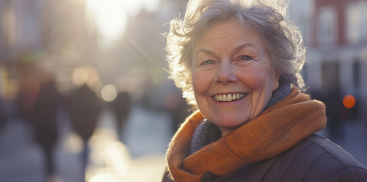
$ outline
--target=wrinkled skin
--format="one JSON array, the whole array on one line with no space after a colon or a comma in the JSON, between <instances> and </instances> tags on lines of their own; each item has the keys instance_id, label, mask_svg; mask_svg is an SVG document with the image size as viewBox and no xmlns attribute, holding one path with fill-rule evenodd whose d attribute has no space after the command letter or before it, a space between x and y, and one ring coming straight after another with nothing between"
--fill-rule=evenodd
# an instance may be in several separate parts
<instances>
[{"instance_id":1,"label":"wrinkled skin","mask_svg":"<svg viewBox=\"0 0 367 182\"><path fill-rule=\"evenodd\" d=\"M211 25L201 38L195 44L193 53L192 80L195 97L200 111L210 121L219 127L222 132L223 137L235 129L258 116L266 106L272 96L272 92L279 87L279 80L280 74L272 69L270 60L264 45L264 39L262 35L249 26L245 26L234 20L231 20ZM245 97L229 102L219 102L214 99L214 96L220 94L228 94L231 93L246 93Z\"/></svg>"}]
</instances>

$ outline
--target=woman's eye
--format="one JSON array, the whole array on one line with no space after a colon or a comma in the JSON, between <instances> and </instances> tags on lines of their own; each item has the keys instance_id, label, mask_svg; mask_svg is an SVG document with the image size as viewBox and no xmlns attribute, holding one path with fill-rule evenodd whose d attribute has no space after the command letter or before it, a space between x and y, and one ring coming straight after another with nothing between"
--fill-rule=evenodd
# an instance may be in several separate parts
<instances>
[{"instance_id":1,"label":"woman's eye","mask_svg":"<svg viewBox=\"0 0 367 182\"><path fill-rule=\"evenodd\" d=\"M241 60L252 60L252 57L248 56L241 56Z\"/></svg>"},{"instance_id":2,"label":"woman's eye","mask_svg":"<svg viewBox=\"0 0 367 182\"><path fill-rule=\"evenodd\" d=\"M199 65L205 65L211 64L215 63L211 60L207 60L203 62Z\"/></svg>"}]
</instances>

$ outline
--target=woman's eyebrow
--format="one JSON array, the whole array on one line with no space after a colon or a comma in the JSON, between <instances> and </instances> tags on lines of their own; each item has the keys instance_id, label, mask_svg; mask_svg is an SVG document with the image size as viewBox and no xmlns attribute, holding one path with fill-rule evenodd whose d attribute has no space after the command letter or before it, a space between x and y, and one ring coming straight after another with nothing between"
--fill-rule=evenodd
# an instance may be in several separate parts
<instances>
[{"instance_id":1,"label":"woman's eyebrow","mask_svg":"<svg viewBox=\"0 0 367 182\"><path fill-rule=\"evenodd\" d=\"M252 47L256 48L257 47L250 43L245 43L235 48L232 52L233 53L235 53L241 51L243 48L248 47Z\"/></svg>"},{"instance_id":2,"label":"woman's eyebrow","mask_svg":"<svg viewBox=\"0 0 367 182\"><path fill-rule=\"evenodd\" d=\"M241 50L245 47L249 47L248 46L256 48L257 47L250 43L245 43L235 48L232 52L237 52ZM198 52L197 50L195 55L200 54L198 53L203 52L210 55L216 56L216 54L212 51L205 49L199 49Z\"/></svg>"},{"instance_id":3,"label":"woman's eyebrow","mask_svg":"<svg viewBox=\"0 0 367 182\"><path fill-rule=\"evenodd\" d=\"M195 55L197 55L201 52L203 52L210 55L217 57L217 55L212 51L205 49L199 49L196 53Z\"/></svg>"}]
</instances>

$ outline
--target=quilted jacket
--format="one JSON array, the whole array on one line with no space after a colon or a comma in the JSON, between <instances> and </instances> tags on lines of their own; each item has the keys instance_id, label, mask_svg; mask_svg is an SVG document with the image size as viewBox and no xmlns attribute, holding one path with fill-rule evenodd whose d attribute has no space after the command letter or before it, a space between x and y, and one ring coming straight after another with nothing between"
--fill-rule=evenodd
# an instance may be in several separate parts
<instances>
[{"instance_id":1,"label":"quilted jacket","mask_svg":"<svg viewBox=\"0 0 367 182\"><path fill-rule=\"evenodd\" d=\"M203 182L257 182L367 182L367 169L360 164L349 154L339 146L327 139L317 135L313 134L300 142L288 150L270 159L249 164L239 168L234 172L221 176L217 176L209 172L209 171L204 174L201 180ZM163 177L163 182L172 182L168 170Z\"/></svg>"}]
</instances>

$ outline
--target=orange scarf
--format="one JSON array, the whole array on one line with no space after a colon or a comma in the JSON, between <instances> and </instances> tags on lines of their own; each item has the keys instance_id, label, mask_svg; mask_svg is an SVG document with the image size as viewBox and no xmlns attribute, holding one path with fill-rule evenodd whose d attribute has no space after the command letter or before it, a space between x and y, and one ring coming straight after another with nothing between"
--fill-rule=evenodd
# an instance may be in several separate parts
<instances>
[{"instance_id":1,"label":"orange scarf","mask_svg":"<svg viewBox=\"0 0 367 182\"><path fill-rule=\"evenodd\" d=\"M205 117L198 111L193 113L183 124L174 136L169 146L167 153L168 168L172 176L176 182L199 182L203 174L207 171L219 176L227 174L248 163L265 160L273 157L289 149L308 136L320 130L326 126L326 117L324 104L315 100L311 100L308 95L301 93L295 87L288 96L273 106L262 112L259 116L216 141L204 147L198 151L185 158L184 157L189 148L195 130Z\"/></svg>"}]
</instances>

